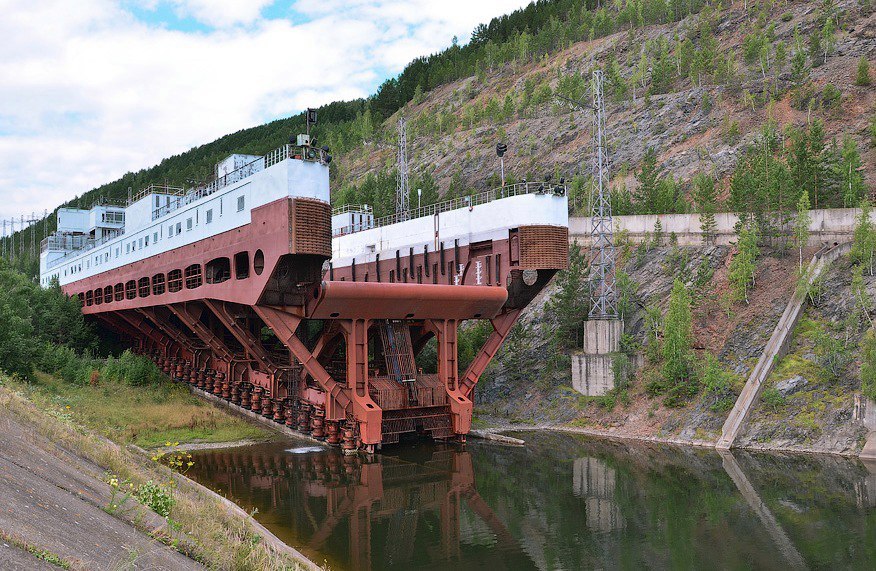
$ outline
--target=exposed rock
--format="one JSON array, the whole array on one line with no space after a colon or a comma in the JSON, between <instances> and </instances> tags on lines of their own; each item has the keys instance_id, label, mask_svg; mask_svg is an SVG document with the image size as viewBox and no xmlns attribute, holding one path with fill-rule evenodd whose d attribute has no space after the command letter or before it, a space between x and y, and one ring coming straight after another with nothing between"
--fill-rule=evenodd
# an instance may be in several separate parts
<instances>
[{"instance_id":1,"label":"exposed rock","mask_svg":"<svg viewBox=\"0 0 876 571\"><path fill-rule=\"evenodd\" d=\"M778 392L783 396L787 396L797 392L808 384L808 381L800 375L795 375L795 376L777 383L775 387Z\"/></svg>"}]
</instances>

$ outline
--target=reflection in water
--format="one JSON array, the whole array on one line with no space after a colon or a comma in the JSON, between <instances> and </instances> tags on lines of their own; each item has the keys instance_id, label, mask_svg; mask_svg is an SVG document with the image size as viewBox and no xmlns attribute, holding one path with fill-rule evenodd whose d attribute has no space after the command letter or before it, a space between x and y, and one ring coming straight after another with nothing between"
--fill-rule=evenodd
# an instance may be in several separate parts
<instances>
[{"instance_id":1,"label":"reflection in water","mask_svg":"<svg viewBox=\"0 0 876 571\"><path fill-rule=\"evenodd\" d=\"M326 450L308 454L283 446L264 445L198 454L193 476L258 511L260 520L282 539L320 561L327 559L332 565L356 570L440 566L441 562L460 560L464 541L460 540L461 510L465 510L466 538L490 537L466 553L466 563L475 566L534 568L517 542L475 490L471 453L453 448L432 447L424 454L408 454L405 458L379 455L369 459L358 456L345 456Z\"/></svg>"},{"instance_id":2,"label":"reflection in water","mask_svg":"<svg viewBox=\"0 0 876 571\"><path fill-rule=\"evenodd\" d=\"M588 457L574 459L573 467L573 494L577 497L585 499L587 522L588 529L607 532L623 527L623 521L619 507L614 500L616 472L599 459Z\"/></svg>"},{"instance_id":3,"label":"reflection in water","mask_svg":"<svg viewBox=\"0 0 876 571\"><path fill-rule=\"evenodd\" d=\"M454 569L729 568L875 568L876 556L876 468L869 472L860 462L830 457L739 454L724 458L710 451L658 446L635 446L558 434L527 434L528 446L519 448L472 442L466 449L427 444L402 448L371 458L345 457L333 451L292 453L293 444L283 443L197 453L193 477L258 512L256 517L283 540L335 569Z\"/></svg>"}]
</instances>

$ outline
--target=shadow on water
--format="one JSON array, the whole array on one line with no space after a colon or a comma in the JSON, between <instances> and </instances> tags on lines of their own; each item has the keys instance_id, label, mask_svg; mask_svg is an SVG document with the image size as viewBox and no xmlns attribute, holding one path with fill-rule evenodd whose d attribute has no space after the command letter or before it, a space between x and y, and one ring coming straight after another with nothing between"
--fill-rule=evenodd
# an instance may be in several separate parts
<instances>
[{"instance_id":1,"label":"shadow on water","mask_svg":"<svg viewBox=\"0 0 876 571\"><path fill-rule=\"evenodd\" d=\"M334 569L454 569L721 568L725 569L876 568L876 466L869 468L855 460L827 457L737 453L721 455L709 450L602 441L561 433L526 433L527 447L517 448L470 441L466 448L434 444L404 446L373 457L345 457L335 451L292 450L289 443L262 444L244 448L198 452L191 476L249 509L276 535L320 563L326 559Z\"/></svg>"}]
</instances>

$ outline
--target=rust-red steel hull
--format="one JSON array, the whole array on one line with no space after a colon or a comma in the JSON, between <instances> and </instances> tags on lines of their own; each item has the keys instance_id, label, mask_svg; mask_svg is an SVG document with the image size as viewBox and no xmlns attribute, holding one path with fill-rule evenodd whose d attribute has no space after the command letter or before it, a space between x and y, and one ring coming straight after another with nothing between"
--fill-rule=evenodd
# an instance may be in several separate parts
<instances>
[{"instance_id":1,"label":"rust-red steel hull","mask_svg":"<svg viewBox=\"0 0 876 571\"><path fill-rule=\"evenodd\" d=\"M467 245L441 243L432 251L399 251L394 258L335 267L331 262L330 212L327 204L305 199L285 199L254 209L249 225L63 286L66 293L80 297L85 312L126 338L137 351L149 355L175 380L189 383L274 420L350 450L398 441L400 434L419 431L437 438L464 437L471 427L473 388L523 309L557 270L567 265L567 228L542 226L513 228L501 239ZM458 323L468 319L489 319L495 331L461 377L457 362ZM436 340L437 372L428 374L416 368L415 357L432 337Z\"/></svg>"}]
</instances>

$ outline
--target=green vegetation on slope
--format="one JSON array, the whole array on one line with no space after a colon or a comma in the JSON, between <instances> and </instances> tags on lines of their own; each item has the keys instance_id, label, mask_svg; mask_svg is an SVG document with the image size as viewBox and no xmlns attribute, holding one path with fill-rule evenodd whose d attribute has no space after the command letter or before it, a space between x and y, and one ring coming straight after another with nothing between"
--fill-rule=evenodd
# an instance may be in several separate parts
<instances>
[{"instance_id":1,"label":"green vegetation on slope","mask_svg":"<svg viewBox=\"0 0 876 571\"><path fill-rule=\"evenodd\" d=\"M223 442L253 438L266 438L267 432L222 410L203 403L191 395L185 387L173 385L149 359L126 351L118 357L95 357L94 352L99 346L98 339L82 314L78 299L65 296L58 287L43 289L12 269L0 258L0 287L6 294L0 298L0 371L12 375L10 384L28 393L31 399L61 418L69 417L119 442L131 442L144 446L156 446L166 441L193 442Z\"/></svg>"},{"instance_id":2,"label":"green vegetation on slope","mask_svg":"<svg viewBox=\"0 0 876 571\"><path fill-rule=\"evenodd\" d=\"M29 383L13 379L5 381L10 387L20 391L41 408L51 414L84 425L119 443L131 443L147 448L161 447L165 442L194 443L216 443L255 439L262 440L271 436L267 430L202 401L191 394L185 386L173 384L167 379L155 384L139 386L122 381L97 378L94 383L78 384L67 382L56 376L36 372Z\"/></svg>"}]
</instances>

